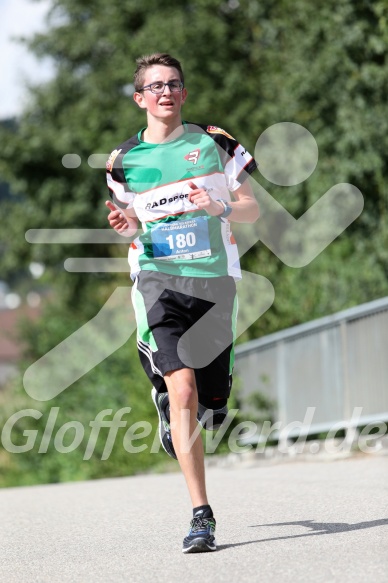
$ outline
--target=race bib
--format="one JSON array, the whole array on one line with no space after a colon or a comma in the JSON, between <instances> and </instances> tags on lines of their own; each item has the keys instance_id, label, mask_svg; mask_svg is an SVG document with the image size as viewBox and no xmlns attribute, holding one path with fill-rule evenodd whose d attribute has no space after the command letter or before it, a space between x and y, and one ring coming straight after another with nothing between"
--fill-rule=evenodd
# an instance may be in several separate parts
<instances>
[{"instance_id":1,"label":"race bib","mask_svg":"<svg viewBox=\"0 0 388 583\"><path fill-rule=\"evenodd\" d=\"M207 217L201 216L200 217L160 224L151 229L151 236L154 258L161 260L174 260L179 259L188 260L210 256L211 252L208 228L208 222Z\"/></svg>"}]
</instances>

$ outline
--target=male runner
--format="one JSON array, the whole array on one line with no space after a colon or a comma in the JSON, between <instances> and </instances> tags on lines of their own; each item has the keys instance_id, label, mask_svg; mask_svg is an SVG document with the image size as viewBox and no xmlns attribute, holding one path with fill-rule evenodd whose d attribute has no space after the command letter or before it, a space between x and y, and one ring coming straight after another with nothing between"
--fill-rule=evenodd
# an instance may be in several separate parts
<instances>
[{"instance_id":1,"label":"male runner","mask_svg":"<svg viewBox=\"0 0 388 583\"><path fill-rule=\"evenodd\" d=\"M207 429L218 428L226 416L232 378L236 301L235 281L241 278L237 248L229 222L255 222L259 215L259 209L247 178L256 168L256 162L237 141L220 128L181 121L181 109L187 97L181 64L170 55L158 53L138 59L134 80L134 100L147 114L147 126L115 149L107 162L107 180L113 202L107 201L109 224L118 232L128 236L135 234L139 219L144 232L130 244L128 257L134 282L132 296L138 327L138 346L141 362L153 385L152 397L159 415L159 433L165 452L178 460L187 484L193 507L193 515L188 536L183 541L183 553L216 551L215 532L216 522L206 494L203 445L200 435L193 437L198 421Z\"/></svg>"}]
</instances>

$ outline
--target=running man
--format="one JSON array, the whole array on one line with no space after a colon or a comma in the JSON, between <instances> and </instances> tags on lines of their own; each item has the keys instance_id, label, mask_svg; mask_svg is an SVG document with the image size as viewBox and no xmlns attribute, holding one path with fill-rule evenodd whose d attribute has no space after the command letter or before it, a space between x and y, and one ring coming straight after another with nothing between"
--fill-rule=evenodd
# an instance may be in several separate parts
<instances>
[{"instance_id":1,"label":"running man","mask_svg":"<svg viewBox=\"0 0 388 583\"><path fill-rule=\"evenodd\" d=\"M250 223L259 219L259 208L247 178L257 168L254 159L232 136L216 126L193 124L182 120L181 109L187 97L181 63L170 55L158 53L138 59L134 80L134 101L147 115L147 126L115 149L107 161L107 181L112 201L107 201L109 223L118 232L127 236L135 235L140 220L143 233L130 243L128 256L133 282L132 297L138 328L137 335L140 360L153 386L151 394L159 416L159 433L162 445L168 455L178 460L186 481L193 508L193 517L188 535L184 538L182 551L186 553L216 551L215 530L216 523L206 492L203 443L199 434L194 438L198 421L206 430L218 429L227 415L227 400L231 391L234 353L233 347L237 306L235 281L241 278L237 247L229 222Z\"/></svg>"}]
</instances>

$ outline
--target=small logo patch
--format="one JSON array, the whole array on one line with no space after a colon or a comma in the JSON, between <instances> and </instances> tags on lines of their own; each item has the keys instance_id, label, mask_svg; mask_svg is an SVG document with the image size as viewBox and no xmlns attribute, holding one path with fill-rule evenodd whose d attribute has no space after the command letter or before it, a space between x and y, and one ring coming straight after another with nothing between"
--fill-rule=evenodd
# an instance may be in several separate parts
<instances>
[{"instance_id":1,"label":"small logo patch","mask_svg":"<svg viewBox=\"0 0 388 583\"><path fill-rule=\"evenodd\" d=\"M233 137L224 130L216 126L207 126L207 131L210 133L214 133L221 134L227 137L228 138L235 140Z\"/></svg>"},{"instance_id":2,"label":"small logo patch","mask_svg":"<svg viewBox=\"0 0 388 583\"><path fill-rule=\"evenodd\" d=\"M106 169L109 173L112 170L115 160L121 151L121 149L119 150L114 150L110 155L107 162L106 163Z\"/></svg>"},{"instance_id":3,"label":"small logo patch","mask_svg":"<svg viewBox=\"0 0 388 583\"><path fill-rule=\"evenodd\" d=\"M200 149L197 149L188 153L184 158L186 160L191 162L195 165L197 164L200 154Z\"/></svg>"}]
</instances>

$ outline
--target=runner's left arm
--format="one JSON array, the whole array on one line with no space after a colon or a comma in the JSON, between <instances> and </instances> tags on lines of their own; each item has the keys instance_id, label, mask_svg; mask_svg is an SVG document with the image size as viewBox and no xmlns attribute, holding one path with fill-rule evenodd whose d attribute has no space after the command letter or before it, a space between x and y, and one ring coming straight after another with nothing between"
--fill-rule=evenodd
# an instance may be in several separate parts
<instances>
[{"instance_id":1,"label":"runner's left arm","mask_svg":"<svg viewBox=\"0 0 388 583\"><path fill-rule=\"evenodd\" d=\"M232 208L232 212L227 216L228 220L241 223L253 223L258 219L260 214L259 210L259 206L254 194L248 178L233 192L234 201L227 203ZM193 189L188 198L201 209L204 209L209 214L213 216L219 216L224 210L224 206L212 198L206 190L202 188L197 188L193 182L188 185Z\"/></svg>"},{"instance_id":2,"label":"runner's left arm","mask_svg":"<svg viewBox=\"0 0 388 583\"><path fill-rule=\"evenodd\" d=\"M228 203L232 209L232 211L228 217L228 220L240 223L253 223L258 220L260 213L259 206L254 194L248 177L237 190L233 191L233 196L235 200Z\"/></svg>"}]
</instances>

